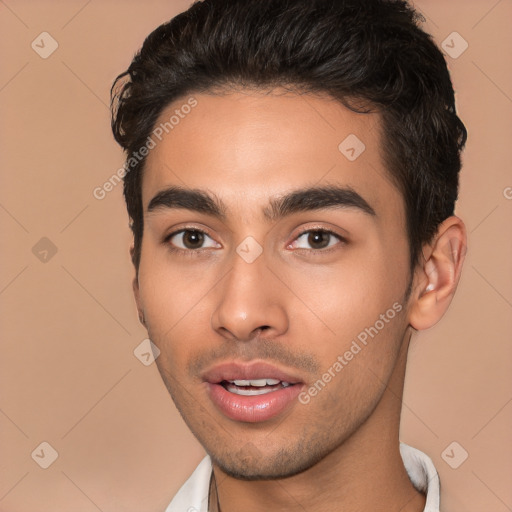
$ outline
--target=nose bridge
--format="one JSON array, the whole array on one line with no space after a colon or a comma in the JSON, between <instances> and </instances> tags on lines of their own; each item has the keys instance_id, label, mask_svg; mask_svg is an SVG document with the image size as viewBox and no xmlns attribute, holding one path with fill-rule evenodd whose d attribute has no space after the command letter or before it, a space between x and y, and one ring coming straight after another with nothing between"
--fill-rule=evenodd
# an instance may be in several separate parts
<instances>
[{"instance_id":1,"label":"nose bridge","mask_svg":"<svg viewBox=\"0 0 512 512\"><path fill-rule=\"evenodd\" d=\"M218 291L215 309L212 315L212 327L217 331L241 340L250 338L259 329L263 328L267 331L266 336L275 336L285 331L288 327L288 320L284 303L280 300L279 291L274 282L275 278L267 267L266 257L260 252L258 256L251 245L251 241L241 243L232 259L232 266Z\"/></svg>"},{"instance_id":2,"label":"nose bridge","mask_svg":"<svg viewBox=\"0 0 512 512\"><path fill-rule=\"evenodd\" d=\"M238 300L237 301L241 308L249 306L248 302L253 298L255 302L265 299L264 283L268 283L268 278L265 257L261 255L252 261L245 260L243 256L236 254L232 260L232 267L226 282L225 298Z\"/></svg>"}]
</instances>

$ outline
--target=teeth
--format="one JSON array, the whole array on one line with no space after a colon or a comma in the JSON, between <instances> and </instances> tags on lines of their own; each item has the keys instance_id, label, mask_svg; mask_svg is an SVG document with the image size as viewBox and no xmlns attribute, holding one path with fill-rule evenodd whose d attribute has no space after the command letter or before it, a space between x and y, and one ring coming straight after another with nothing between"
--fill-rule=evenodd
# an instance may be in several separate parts
<instances>
[{"instance_id":1,"label":"teeth","mask_svg":"<svg viewBox=\"0 0 512 512\"><path fill-rule=\"evenodd\" d=\"M256 380L251 380L249 381L251 386L260 387L266 386L267 384L266 379L260 379Z\"/></svg>"},{"instance_id":2,"label":"teeth","mask_svg":"<svg viewBox=\"0 0 512 512\"><path fill-rule=\"evenodd\" d=\"M249 380L236 380L232 381L228 381L238 386L249 386L251 385Z\"/></svg>"},{"instance_id":3,"label":"teeth","mask_svg":"<svg viewBox=\"0 0 512 512\"><path fill-rule=\"evenodd\" d=\"M234 385L227 385L227 390L237 395L250 396L260 395L270 393L274 391L275 390L267 388L263 389L243 389L238 387Z\"/></svg>"},{"instance_id":4,"label":"teeth","mask_svg":"<svg viewBox=\"0 0 512 512\"><path fill-rule=\"evenodd\" d=\"M262 379L246 380L238 380L228 381L238 386L251 386L256 387L273 386L278 384L282 382L277 379Z\"/></svg>"},{"instance_id":5,"label":"teeth","mask_svg":"<svg viewBox=\"0 0 512 512\"><path fill-rule=\"evenodd\" d=\"M283 388L290 386L290 383L277 380L279 379L265 379L245 380L242 379L238 380L228 381L225 386L228 391L238 395L249 396L255 396L270 393L280 388L275 389L280 383ZM252 387L252 389L244 389L244 388ZM261 388L259 389L253 389L255 388Z\"/></svg>"}]
</instances>

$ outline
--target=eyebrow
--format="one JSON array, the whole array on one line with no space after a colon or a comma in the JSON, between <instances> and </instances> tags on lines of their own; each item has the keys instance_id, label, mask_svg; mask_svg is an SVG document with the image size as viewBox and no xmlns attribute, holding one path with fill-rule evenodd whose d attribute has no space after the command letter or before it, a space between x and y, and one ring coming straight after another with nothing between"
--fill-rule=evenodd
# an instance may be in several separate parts
<instances>
[{"instance_id":1,"label":"eyebrow","mask_svg":"<svg viewBox=\"0 0 512 512\"><path fill-rule=\"evenodd\" d=\"M370 216L376 216L375 211L365 199L352 188L329 185L329 186L299 189L279 197L271 198L268 206L263 209L264 217L269 221L275 221L295 213L314 211L325 209L356 209ZM147 209L148 213L163 209L186 209L209 215L225 221L227 208L223 201L207 191L196 189L187 189L174 186L158 192L150 201Z\"/></svg>"}]
</instances>

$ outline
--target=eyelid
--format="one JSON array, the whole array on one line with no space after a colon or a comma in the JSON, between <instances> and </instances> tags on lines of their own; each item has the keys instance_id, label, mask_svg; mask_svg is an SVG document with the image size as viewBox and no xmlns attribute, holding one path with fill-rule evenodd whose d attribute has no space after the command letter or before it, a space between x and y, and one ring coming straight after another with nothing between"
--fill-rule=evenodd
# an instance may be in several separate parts
<instances>
[{"instance_id":1,"label":"eyelid","mask_svg":"<svg viewBox=\"0 0 512 512\"><path fill-rule=\"evenodd\" d=\"M348 243L347 238L339 233L333 229L328 228L324 226L308 226L300 230L298 234L294 235L294 236L291 242L287 244L286 248L289 249L292 244L296 242L299 238L308 233L315 232L321 232L326 233L338 239L339 243L332 246L321 249L315 249L313 248L309 249L301 248L291 249L295 251L313 253L328 253L332 251L337 249L339 245L344 245Z\"/></svg>"},{"instance_id":2,"label":"eyelid","mask_svg":"<svg viewBox=\"0 0 512 512\"><path fill-rule=\"evenodd\" d=\"M305 233L317 231L321 231L333 234L334 235L341 239L345 240L348 238L347 237L341 234L333 228L330 228L324 225L317 225L313 226L309 226L302 228L301 229L298 234L295 238L304 234Z\"/></svg>"},{"instance_id":3,"label":"eyelid","mask_svg":"<svg viewBox=\"0 0 512 512\"><path fill-rule=\"evenodd\" d=\"M206 227L200 227L196 225L182 225L184 226L174 227L173 226L172 231L164 235L164 240L168 239L175 235L184 231L195 231L203 233L213 238Z\"/></svg>"},{"instance_id":4,"label":"eyelid","mask_svg":"<svg viewBox=\"0 0 512 512\"><path fill-rule=\"evenodd\" d=\"M183 226L176 229L174 229L168 234L164 235L162 242L170 246L172 250L191 253L192 252L196 253L203 250L209 248L189 249L185 249L178 247L174 246L170 244L170 240L175 236L184 232L190 231L202 233L203 235L207 236L217 244L222 245L204 228L200 228L196 226Z\"/></svg>"}]
</instances>

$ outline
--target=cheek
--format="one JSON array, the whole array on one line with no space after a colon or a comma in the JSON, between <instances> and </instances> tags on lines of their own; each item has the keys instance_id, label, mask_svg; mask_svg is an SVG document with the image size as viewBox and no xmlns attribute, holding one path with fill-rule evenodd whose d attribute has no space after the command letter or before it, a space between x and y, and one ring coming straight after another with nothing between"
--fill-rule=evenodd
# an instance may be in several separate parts
<instances>
[{"instance_id":1,"label":"cheek","mask_svg":"<svg viewBox=\"0 0 512 512\"><path fill-rule=\"evenodd\" d=\"M405 327L403 310L396 314L392 308L385 321L380 319L369 323L364 327L351 328L357 335L343 335L326 347L322 347L321 364L321 371L313 381L309 382L299 399L304 408L304 414L314 414L317 423L342 426L346 428L360 424L374 409L386 388L396 363Z\"/></svg>"},{"instance_id":2,"label":"cheek","mask_svg":"<svg viewBox=\"0 0 512 512\"><path fill-rule=\"evenodd\" d=\"M195 321L204 309L204 304L207 299L208 293L219 279L220 271L209 271L204 265L199 267L192 261L184 265L178 265L172 262L168 254L161 250L155 250L149 244L143 248L139 274L139 283L140 295L144 309L147 322L156 340L162 340L173 337L175 333L184 324L193 329L199 324L204 326L204 318L199 322Z\"/></svg>"},{"instance_id":3,"label":"cheek","mask_svg":"<svg viewBox=\"0 0 512 512\"><path fill-rule=\"evenodd\" d=\"M346 259L343 265L331 270L321 269L315 272L287 272L287 282L299 299L288 309L297 313L291 321L290 339L304 350L312 353L320 365L320 374L316 376L318 384L312 392L323 396L318 403L324 402L326 410L333 407L338 411L353 400L363 403L378 395L382 389L382 383L387 381L394 365L406 326L403 295L407 285L407 276L399 270L405 268L398 264L390 265L386 259L378 256L374 258L368 257L363 262L362 258ZM340 393L348 400L339 401Z\"/></svg>"},{"instance_id":4,"label":"cheek","mask_svg":"<svg viewBox=\"0 0 512 512\"><path fill-rule=\"evenodd\" d=\"M367 328L374 325L390 309L389 316L394 318L398 309L405 309L405 305L401 303L407 284L406 276L396 270L402 268L399 264L391 265L381 257L363 259L354 257L335 267L311 269L283 269L282 274L297 299L290 311L299 309L303 314L298 316L297 321L313 329L315 325L330 338L338 342L349 341ZM402 306L393 308L395 302Z\"/></svg>"}]
</instances>

